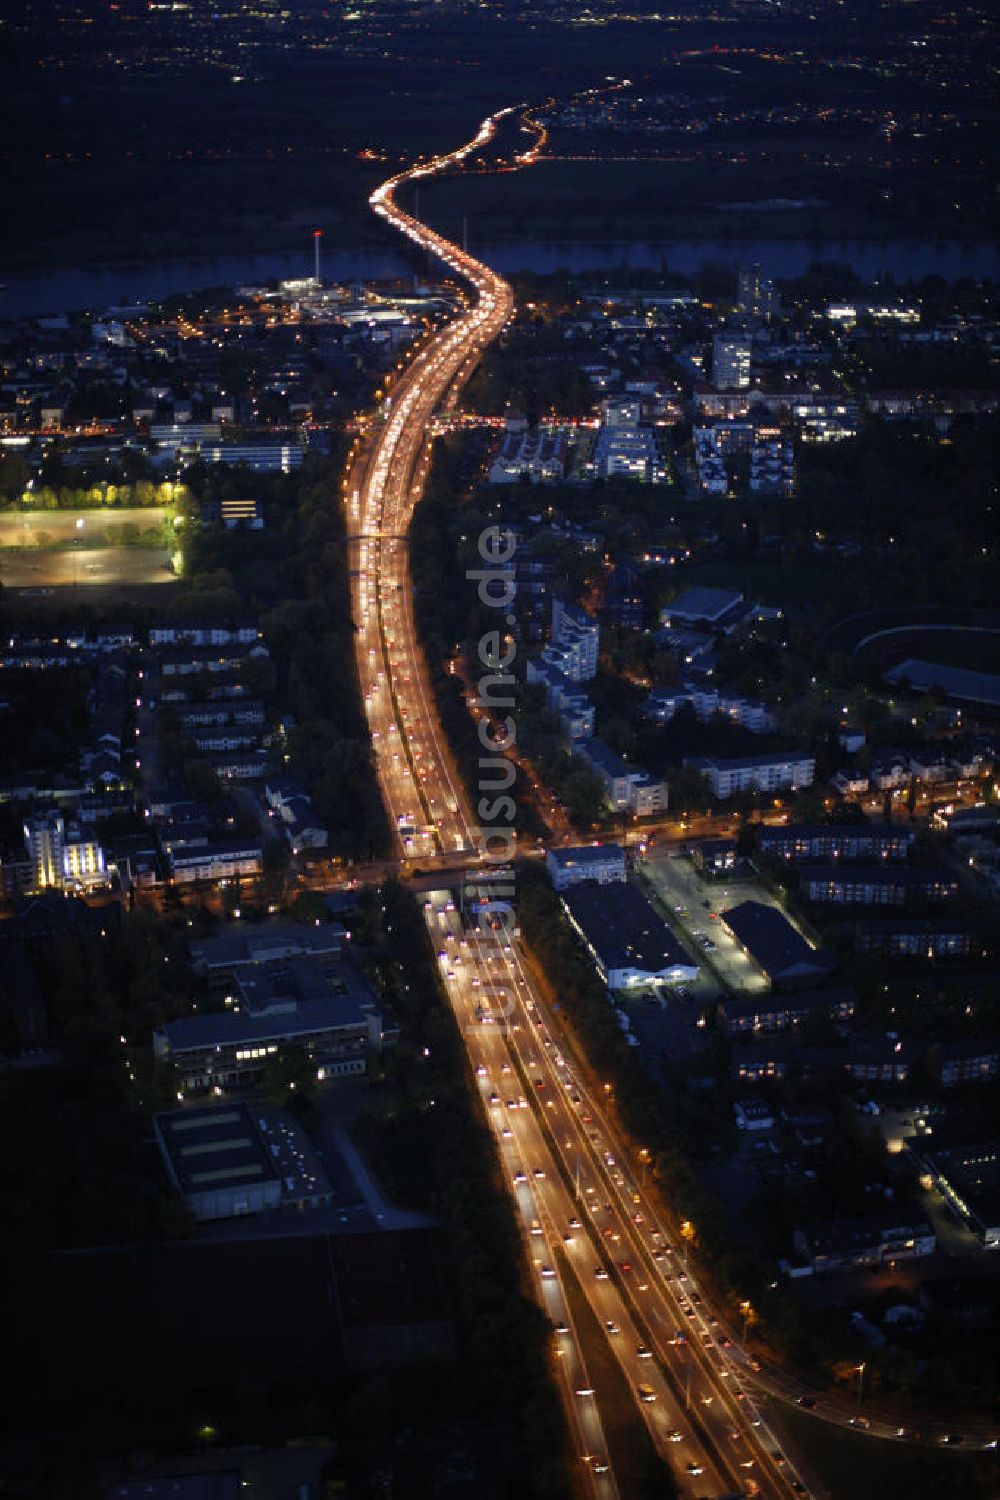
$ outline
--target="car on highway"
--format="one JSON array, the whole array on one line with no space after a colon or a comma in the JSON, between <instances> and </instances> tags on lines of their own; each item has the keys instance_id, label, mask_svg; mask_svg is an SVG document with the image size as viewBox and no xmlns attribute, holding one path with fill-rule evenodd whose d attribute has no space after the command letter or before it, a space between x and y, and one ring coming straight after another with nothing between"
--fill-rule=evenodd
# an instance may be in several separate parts
<instances>
[{"instance_id":1,"label":"car on highway","mask_svg":"<svg viewBox=\"0 0 1000 1500\"><path fill-rule=\"evenodd\" d=\"M609 1273L602 1265L595 1268L594 1274L596 1279L601 1280L605 1280L609 1279Z\"/></svg>"},{"instance_id":2,"label":"car on highway","mask_svg":"<svg viewBox=\"0 0 1000 1500\"><path fill-rule=\"evenodd\" d=\"M673 1443L678 1443L684 1440L684 1435L679 1429L672 1429L667 1435L669 1441Z\"/></svg>"},{"instance_id":3,"label":"car on highway","mask_svg":"<svg viewBox=\"0 0 1000 1500\"><path fill-rule=\"evenodd\" d=\"M639 1400L645 1403L653 1403L658 1399L655 1390L647 1384L639 1384L636 1389Z\"/></svg>"},{"instance_id":4,"label":"car on highway","mask_svg":"<svg viewBox=\"0 0 1000 1500\"><path fill-rule=\"evenodd\" d=\"M653 1358L653 1351L644 1345L639 1344L636 1350L637 1357L641 1359L649 1359Z\"/></svg>"},{"instance_id":5,"label":"car on highway","mask_svg":"<svg viewBox=\"0 0 1000 1500\"><path fill-rule=\"evenodd\" d=\"M608 1334L612 1335L616 1335L620 1334L621 1330L618 1324L612 1320L607 1320L605 1323L605 1328Z\"/></svg>"}]
</instances>

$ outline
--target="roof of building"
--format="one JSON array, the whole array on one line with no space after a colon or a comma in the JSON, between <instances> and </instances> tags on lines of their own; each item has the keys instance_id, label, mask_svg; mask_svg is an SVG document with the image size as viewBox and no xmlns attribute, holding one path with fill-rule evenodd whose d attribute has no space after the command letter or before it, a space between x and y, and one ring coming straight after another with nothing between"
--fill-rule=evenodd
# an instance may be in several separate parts
<instances>
[{"instance_id":1,"label":"roof of building","mask_svg":"<svg viewBox=\"0 0 1000 1500\"><path fill-rule=\"evenodd\" d=\"M863 1218L830 1220L806 1228L801 1233L809 1245L813 1255L848 1254L854 1251L862 1251L879 1244L887 1238L895 1239L904 1235L910 1238L926 1237L933 1234L933 1229L926 1219L918 1215L903 1217L898 1210L892 1214L881 1214Z\"/></svg>"},{"instance_id":2,"label":"roof of building","mask_svg":"<svg viewBox=\"0 0 1000 1500\"><path fill-rule=\"evenodd\" d=\"M778 995L769 993L753 996L725 996L719 1007L719 1016L727 1020L786 1012L814 1011L827 1012L857 1009L857 993L851 986L835 986L826 989L795 991Z\"/></svg>"},{"instance_id":3,"label":"roof of building","mask_svg":"<svg viewBox=\"0 0 1000 1500\"><path fill-rule=\"evenodd\" d=\"M969 1212L985 1226L994 1227L1000 1225L1000 1140L994 1138L965 1145L941 1149L923 1154L923 1159L934 1172L945 1181Z\"/></svg>"},{"instance_id":4,"label":"roof of building","mask_svg":"<svg viewBox=\"0 0 1000 1500\"><path fill-rule=\"evenodd\" d=\"M183 1474L127 1480L113 1485L105 1492L105 1500L238 1500L243 1485L240 1470L221 1470L197 1474Z\"/></svg>"},{"instance_id":5,"label":"roof of building","mask_svg":"<svg viewBox=\"0 0 1000 1500\"><path fill-rule=\"evenodd\" d=\"M797 764L814 759L807 750L797 749L793 750L777 750L769 753L740 757L685 757L684 764L697 769L712 767L725 771L762 768L774 765Z\"/></svg>"},{"instance_id":6,"label":"roof of building","mask_svg":"<svg viewBox=\"0 0 1000 1500\"><path fill-rule=\"evenodd\" d=\"M193 967L205 969L238 968L301 954L325 955L339 953L346 935L341 924L302 925L289 923L259 924L233 923L225 930L210 938L192 942L189 949Z\"/></svg>"},{"instance_id":7,"label":"roof of building","mask_svg":"<svg viewBox=\"0 0 1000 1500\"><path fill-rule=\"evenodd\" d=\"M932 1055L940 1065L959 1062L985 1059L1000 1055L1000 1037L995 1036L986 1038L966 1038L954 1041L945 1041L933 1043L930 1050Z\"/></svg>"},{"instance_id":8,"label":"roof of building","mask_svg":"<svg viewBox=\"0 0 1000 1500\"><path fill-rule=\"evenodd\" d=\"M759 840L762 846L767 843L788 842L827 837L848 840L859 838L886 839L895 842L902 841L912 843L915 836L914 829L883 823L841 824L832 823L828 824L791 824L782 826L764 825L759 828Z\"/></svg>"},{"instance_id":9,"label":"roof of building","mask_svg":"<svg viewBox=\"0 0 1000 1500\"><path fill-rule=\"evenodd\" d=\"M739 591L697 586L682 592L664 611L670 618L713 621L720 618L743 601L743 595Z\"/></svg>"},{"instance_id":10,"label":"roof of building","mask_svg":"<svg viewBox=\"0 0 1000 1500\"><path fill-rule=\"evenodd\" d=\"M617 864L624 860L624 851L618 844L601 844L555 848L549 850L549 857L559 866L569 868L582 864L592 864L596 863Z\"/></svg>"},{"instance_id":11,"label":"roof of building","mask_svg":"<svg viewBox=\"0 0 1000 1500\"><path fill-rule=\"evenodd\" d=\"M634 968L654 973L676 967L694 968L695 964L647 899L635 885L624 883L605 885L586 881L572 887L563 894L562 900L599 955L606 969Z\"/></svg>"},{"instance_id":12,"label":"roof of building","mask_svg":"<svg viewBox=\"0 0 1000 1500\"><path fill-rule=\"evenodd\" d=\"M333 975L323 970L313 958L292 958L239 976L240 1010L198 1014L170 1021L161 1030L173 1052L278 1040L294 1040L330 1030L363 1027L375 1001L361 974L350 964L337 965Z\"/></svg>"},{"instance_id":13,"label":"roof of building","mask_svg":"<svg viewBox=\"0 0 1000 1500\"><path fill-rule=\"evenodd\" d=\"M819 881L850 881L863 884L920 886L933 883L957 885L957 874L940 866L932 867L911 866L901 862L873 865L853 863L819 863L798 864L797 869L800 882Z\"/></svg>"},{"instance_id":14,"label":"roof of building","mask_svg":"<svg viewBox=\"0 0 1000 1500\"><path fill-rule=\"evenodd\" d=\"M591 736L579 742L578 752L596 768L600 768L605 774L615 779L627 778L632 771L639 768L631 767L606 744L603 740L596 736Z\"/></svg>"},{"instance_id":15,"label":"roof of building","mask_svg":"<svg viewBox=\"0 0 1000 1500\"><path fill-rule=\"evenodd\" d=\"M811 946L779 909L756 901L746 901L722 913L721 919L760 968L773 979L828 972L833 966L833 957Z\"/></svg>"},{"instance_id":16,"label":"roof of building","mask_svg":"<svg viewBox=\"0 0 1000 1500\"><path fill-rule=\"evenodd\" d=\"M229 860L236 858L247 859L263 857L263 847L260 838L245 839L233 837L227 837L210 841L206 839L205 843L173 848L170 855L172 869L178 869L187 865L201 864L214 859Z\"/></svg>"},{"instance_id":17,"label":"roof of building","mask_svg":"<svg viewBox=\"0 0 1000 1500\"><path fill-rule=\"evenodd\" d=\"M229 1187L239 1187L275 1180L278 1174L249 1108L245 1103L235 1103L161 1113L156 1116L156 1126L163 1149L182 1192L216 1191Z\"/></svg>"}]
</instances>

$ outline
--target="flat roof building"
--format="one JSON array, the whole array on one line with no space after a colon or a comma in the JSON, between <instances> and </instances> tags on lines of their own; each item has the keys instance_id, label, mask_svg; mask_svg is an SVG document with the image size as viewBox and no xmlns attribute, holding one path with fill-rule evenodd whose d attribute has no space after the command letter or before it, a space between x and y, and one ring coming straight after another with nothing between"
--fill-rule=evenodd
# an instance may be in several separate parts
<instances>
[{"instance_id":1,"label":"flat roof building","mask_svg":"<svg viewBox=\"0 0 1000 1500\"><path fill-rule=\"evenodd\" d=\"M819 904L859 905L903 908L915 899L936 905L951 900L959 893L958 876L952 871L939 868L923 868L897 864L891 865L820 864L803 866L799 872L799 889L804 900Z\"/></svg>"},{"instance_id":2,"label":"flat roof building","mask_svg":"<svg viewBox=\"0 0 1000 1500\"><path fill-rule=\"evenodd\" d=\"M1000 1038L992 1037L933 1043L928 1052L928 1072L943 1087L952 1087L960 1084L983 1081L995 1078L1000 1072Z\"/></svg>"},{"instance_id":3,"label":"flat roof building","mask_svg":"<svg viewBox=\"0 0 1000 1500\"><path fill-rule=\"evenodd\" d=\"M364 1072L367 1051L382 1049L382 1022L375 997L360 971L348 960L325 964L313 957L295 956L240 970L234 977L236 1009L188 1016L169 1022L154 1033L154 1052L160 1061L173 1063L179 1087L185 1091L229 1088L253 1081L283 1047L303 1048L326 1076Z\"/></svg>"},{"instance_id":4,"label":"flat roof building","mask_svg":"<svg viewBox=\"0 0 1000 1500\"><path fill-rule=\"evenodd\" d=\"M947 1201L978 1235L985 1248L1000 1249L1000 1140L993 1139L921 1153L918 1146L919 1137L909 1141L909 1149L925 1172Z\"/></svg>"},{"instance_id":5,"label":"flat roof building","mask_svg":"<svg viewBox=\"0 0 1000 1500\"><path fill-rule=\"evenodd\" d=\"M275 1163L246 1103L156 1114L154 1121L156 1137L169 1178L198 1220L205 1220L238 1216L278 1208L281 1198L281 1183Z\"/></svg>"},{"instance_id":6,"label":"flat roof building","mask_svg":"<svg viewBox=\"0 0 1000 1500\"><path fill-rule=\"evenodd\" d=\"M589 881L573 887L563 894L562 901L572 923L594 960L601 976L610 989L625 989L645 984L658 985L696 979L698 967L638 887L626 882L603 885Z\"/></svg>"},{"instance_id":7,"label":"flat roof building","mask_svg":"<svg viewBox=\"0 0 1000 1500\"><path fill-rule=\"evenodd\" d=\"M810 945L779 909L756 901L746 901L721 914L721 920L748 956L775 986L792 985L828 974L835 965L832 956Z\"/></svg>"},{"instance_id":8,"label":"flat roof building","mask_svg":"<svg viewBox=\"0 0 1000 1500\"><path fill-rule=\"evenodd\" d=\"M761 851L793 862L814 859L856 860L876 858L882 860L907 858L916 834L913 829L883 823L854 825L838 824L805 824L782 826L762 826L758 833L758 846Z\"/></svg>"},{"instance_id":9,"label":"flat roof building","mask_svg":"<svg viewBox=\"0 0 1000 1500\"><path fill-rule=\"evenodd\" d=\"M302 955L317 957L337 956L341 953L346 935L343 927L336 922L310 926L287 923L256 925L234 923L214 937L192 942L189 949L192 965L196 971L213 976L223 976L255 965Z\"/></svg>"},{"instance_id":10,"label":"flat roof building","mask_svg":"<svg viewBox=\"0 0 1000 1500\"><path fill-rule=\"evenodd\" d=\"M785 1031L799 1025L811 1015L825 1016L835 1021L847 1021L853 1018L857 1009L857 995L853 988L843 986L820 990L800 991L779 996L772 994L749 997L726 996L719 1004L718 1019L720 1029L731 1035Z\"/></svg>"},{"instance_id":11,"label":"flat roof building","mask_svg":"<svg viewBox=\"0 0 1000 1500\"><path fill-rule=\"evenodd\" d=\"M685 757L683 764L702 773L708 781L714 796L721 800L743 791L759 791L796 790L812 785L815 773L815 758L805 752L788 750L761 755L730 758L708 757Z\"/></svg>"},{"instance_id":12,"label":"flat roof building","mask_svg":"<svg viewBox=\"0 0 1000 1500\"><path fill-rule=\"evenodd\" d=\"M661 617L663 624L692 624L704 621L714 625L743 604L743 595L737 591L699 586L695 586L682 592L673 602L663 607Z\"/></svg>"},{"instance_id":13,"label":"flat roof building","mask_svg":"<svg viewBox=\"0 0 1000 1500\"><path fill-rule=\"evenodd\" d=\"M936 1237L930 1224L921 1215L902 1218L898 1213L862 1219L838 1219L795 1231L793 1237L796 1250L809 1264L815 1275L844 1269L883 1264L889 1261L922 1257L933 1253L936 1247Z\"/></svg>"},{"instance_id":14,"label":"flat roof building","mask_svg":"<svg viewBox=\"0 0 1000 1500\"><path fill-rule=\"evenodd\" d=\"M985 953L985 946L975 938L970 927L964 923L898 918L887 918L877 921L859 923L857 927L857 946L859 951L894 958L936 959L969 957L975 953Z\"/></svg>"},{"instance_id":15,"label":"flat roof building","mask_svg":"<svg viewBox=\"0 0 1000 1500\"><path fill-rule=\"evenodd\" d=\"M617 844L598 844L550 849L546 856L546 866L554 887L558 891L589 880L602 884L626 881L626 863L624 850Z\"/></svg>"}]
</instances>

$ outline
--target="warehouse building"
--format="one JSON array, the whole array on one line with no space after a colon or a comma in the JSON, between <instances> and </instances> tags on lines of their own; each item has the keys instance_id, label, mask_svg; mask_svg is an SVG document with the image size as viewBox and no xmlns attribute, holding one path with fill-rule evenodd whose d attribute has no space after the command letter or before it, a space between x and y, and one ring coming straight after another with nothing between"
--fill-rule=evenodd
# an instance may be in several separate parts
<instances>
[{"instance_id":1,"label":"warehouse building","mask_svg":"<svg viewBox=\"0 0 1000 1500\"><path fill-rule=\"evenodd\" d=\"M627 989L642 985L662 985L694 980L699 972L696 964L639 889L627 882L604 885L589 881L572 887L562 895L562 902L572 924L593 958L603 980L611 990Z\"/></svg>"},{"instance_id":2,"label":"warehouse building","mask_svg":"<svg viewBox=\"0 0 1000 1500\"><path fill-rule=\"evenodd\" d=\"M281 1200L281 1183L275 1163L265 1145L248 1107L240 1102L232 1105L158 1114L154 1121L156 1137L169 1178L197 1219L206 1220L238 1216L277 1208Z\"/></svg>"},{"instance_id":3,"label":"warehouse building","mask_svg":"<svg viewBox=\"0 0 1000 1500\"><path fill-rule=\"evenodd\" d=\"M775 986L794 985L825 977L835 965L830 955L810 945L779 909L754 901L746 901L723 913L721 920L747 955Z\"/></svg>"}]
</instances>

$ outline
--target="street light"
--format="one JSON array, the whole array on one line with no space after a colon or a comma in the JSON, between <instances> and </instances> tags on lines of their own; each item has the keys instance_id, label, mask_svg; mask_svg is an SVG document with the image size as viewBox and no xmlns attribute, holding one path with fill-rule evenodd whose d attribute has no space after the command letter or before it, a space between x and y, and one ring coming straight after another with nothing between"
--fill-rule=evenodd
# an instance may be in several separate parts
<instances>
[{"instance_id":1,"label":"street light","mask_svg":"<svg viewBox=\"0 0 1000 1500\"><path fill-rule=\"evenodd\" d=\"M863 1398L864 1376L866 1368L866 1362L861 1362L856 1368L856 1372L858 1376L857 1397L857 1401L858 1409L860 1410Z\"/></svg>"},{"instance_id":2,"label":"street light","mask_svg":"<svg viewBox=\"0 0 1000 1500\"><path fill-rule=\"evenodd\" d=\"M748 1330L750 1325L754 1318L752 1305L748 1300L744 1299L740 1304L740 1308L743 1318L743 1343L746 1344L748 1336Z\"/></svg>"}]
</instances>

